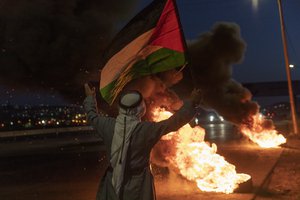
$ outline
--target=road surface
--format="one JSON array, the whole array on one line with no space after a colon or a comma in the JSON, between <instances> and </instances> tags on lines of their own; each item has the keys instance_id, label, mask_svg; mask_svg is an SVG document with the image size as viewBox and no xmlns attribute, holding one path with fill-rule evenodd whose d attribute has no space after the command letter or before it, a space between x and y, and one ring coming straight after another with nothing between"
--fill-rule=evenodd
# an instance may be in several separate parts
<instances>
[{"instance_id":1,"label":"road surface","mask_svg":"<svg viewBox=\"0 0 300 200\"><path fill-rule=\"evenodd\" d=\"M0 200L94 200L98 186L99 180L103 174L106 166L106 160L105 153L98 138L92 134L82 135L83 134L60 137L42 138L17 141L6 141L0 143ZM252 199L256 187L260 186L264 178L276 161L282 150L278 149L265 150L251 144L244 140L241 141L241 136L232 125L219 125L211 126L209 125L205 127L207 134L205 138L218 143L219 151L229 162L235 164L238 172L248 173L252 176L253 180L254 189L247 193L236 193L228 195L224 194L201 192L191 187L191 184L177 177L178 185L172 185L165 181L157 179L156 183L157 187L158 200L181 199L185 198L186 200L199 199Z\"/></svg>"}]
</instances>

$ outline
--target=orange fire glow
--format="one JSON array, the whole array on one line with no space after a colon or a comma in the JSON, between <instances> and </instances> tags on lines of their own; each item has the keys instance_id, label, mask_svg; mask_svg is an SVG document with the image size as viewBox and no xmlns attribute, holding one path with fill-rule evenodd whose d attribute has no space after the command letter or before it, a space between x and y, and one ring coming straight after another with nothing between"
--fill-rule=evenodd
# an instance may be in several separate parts
<instances>
[{"instance_id":1,"label":"orange fire glow","mask_svg":"<svg viewBox=\"0 0 300 200\"><path fill-rule=\"evenodd\" d=\"M267 122L267 121L261 114L257 114L252 117L253 121L251 127L244 125L241 126L241 132L247 136L251 140L256 143L261 147L266 148L272 148L277 147L282 144L286 143L286 139L283 135L279 134L278 133L275 129L273 125L271 127L265 128L264 127L265 122Z\"/></svg>"},{"instance_id":2,"label":"orange fire glow","mask_svg":"<svg viewBox=\"0 0 300 200\"><path fill-rule=\"evenodd\" d=\"M217 148L216 144L209 145L208 143L204 142L205 131L200 127L196 127L192 128L189 124L186 124L175 133L171 133L161 138L164 140L175 140L176 148L176 153L169 155L166 159L170 162L171 168L185 178L196 183L198 187L201 191L213 192L232 193L237 188L239 184L245 182L252 177L246 174L236 173L235 166L227 162L221 155L217 154ZM170 117L172 113L159 109L154 111L154 121L160 121Z\"/></svg>"}]
</instances>

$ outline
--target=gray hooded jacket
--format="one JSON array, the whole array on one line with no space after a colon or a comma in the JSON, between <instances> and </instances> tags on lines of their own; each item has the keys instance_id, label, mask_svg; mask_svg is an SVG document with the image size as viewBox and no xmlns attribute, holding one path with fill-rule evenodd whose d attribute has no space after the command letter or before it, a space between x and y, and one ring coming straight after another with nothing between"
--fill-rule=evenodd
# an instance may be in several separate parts
<instances>
[{"instance_id":1,"label":"gray hooded jacket","mask_svg":"<svg viewBox=\"0 0 300 200\"><path fill-rule=\"evenodd\" d=\"M192 119L195 114L195 109L190 101L186 101L179 111L169 118L160 122L150 122L146 121L140 122L130 122L130 134L126 133L125 141L128 142L126 155L126 161L123 160L124 150L121 157L119 154L116 158L112 150L117 149L119 145L114 146L114 142L118 140L117 144L124 139L113 139L115 134L123 135L122 131L115 131L118 126L122 127L122 116L116 118L118 119L98 115L96 103L93 96L88 96L84 102L84 107L87 114L87 119L96 130L97 134L103 139L107 153L107 154L112 165L117 164L118 161L122 156L121 163L125 162L125 165L120 165L123 174L118 173L117 176L122 177L118 196L116 190L113 184L113 174L115 169L112 171L108 169L103 177L102 177L97 196L97 200L151 200L155 199L154 187L152 174L149 169L150 157L150 153L152 148L164 134L177 130Z\"/></svg>"}]
</instances>

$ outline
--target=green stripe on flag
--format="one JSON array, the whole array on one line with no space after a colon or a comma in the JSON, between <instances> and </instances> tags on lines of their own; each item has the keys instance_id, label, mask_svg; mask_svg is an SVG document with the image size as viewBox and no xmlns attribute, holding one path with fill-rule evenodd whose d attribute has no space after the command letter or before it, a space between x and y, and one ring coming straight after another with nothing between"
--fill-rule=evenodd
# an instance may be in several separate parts
<instances>
[{"instance_id":1,"label":"green stripe on flag","mask_svg":"<svg viewBox=\"0 0 300 200\"><path fill-rule=\"evenodd\" d=\"M161 48L148 56L145 59L139 60L134 64L133 65L129 71L128 76L131 76L133 80L134 79L144 76L161 72L180 67L186 64L186 60L185 55L184 53L165 48ZM122 80L117 79L113 81L109 84L100 90L102 96L105 100L111 104L114 100L116 96L113 96L113 91L117 86L118 88L117 83Z\"/></svg>"},{"instance_id":2,"label":"green stripe on flag","mask_svg":"<svg viewBox=\"0 0 300 200\"><path fill-rule=\"evenodd\" d=\"M113 102L113 98L112 95L111 95L114 88L116 84L117 80L112 81L110 84L109 84L103 88L99 90L101 91L100 92L104 100L110 104L114 103Z\"/></svg>"}]
</instances>

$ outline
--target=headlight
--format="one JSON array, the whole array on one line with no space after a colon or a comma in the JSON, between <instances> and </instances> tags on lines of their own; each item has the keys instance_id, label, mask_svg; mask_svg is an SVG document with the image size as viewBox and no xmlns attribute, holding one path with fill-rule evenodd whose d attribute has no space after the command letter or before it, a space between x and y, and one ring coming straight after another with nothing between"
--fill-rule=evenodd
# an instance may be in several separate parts
<instances>
[{"instance_id":1,"label":"headlight","mask_svg":"<svg viewBox=\"0 0 300 200\"><path fill-rule=\"evenodd\" d=\"M223 123L224 119L222 116L219 116L220 119Z\"/></svg>"}]
</instances>

